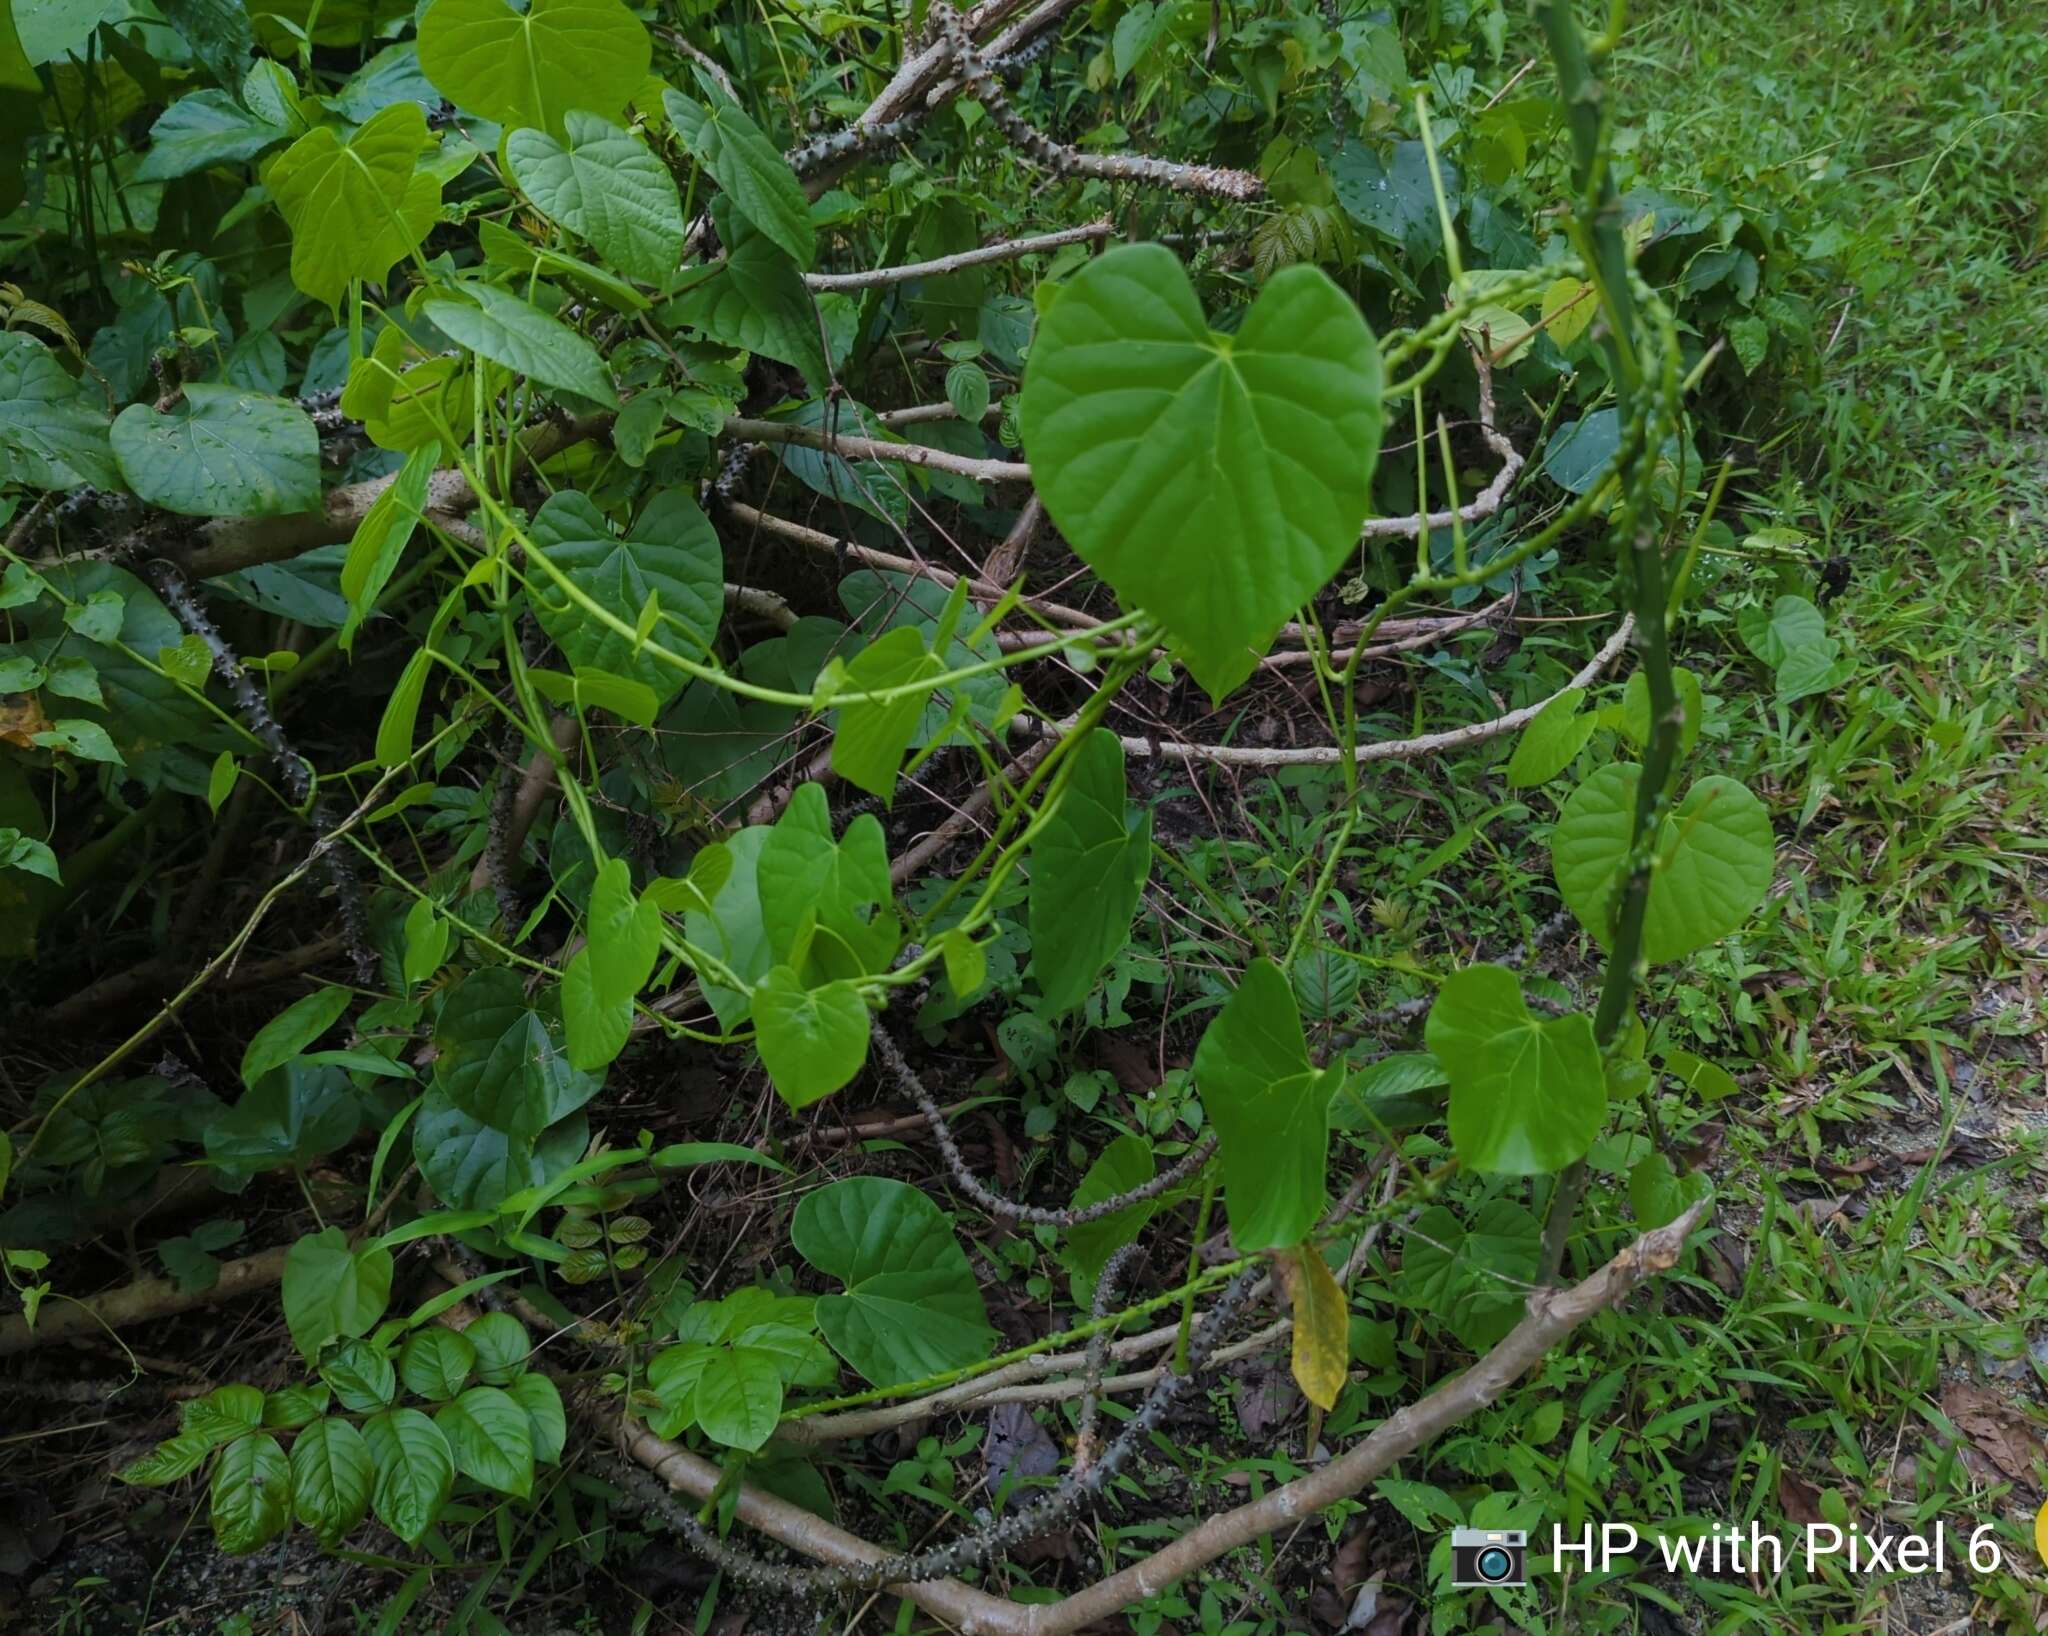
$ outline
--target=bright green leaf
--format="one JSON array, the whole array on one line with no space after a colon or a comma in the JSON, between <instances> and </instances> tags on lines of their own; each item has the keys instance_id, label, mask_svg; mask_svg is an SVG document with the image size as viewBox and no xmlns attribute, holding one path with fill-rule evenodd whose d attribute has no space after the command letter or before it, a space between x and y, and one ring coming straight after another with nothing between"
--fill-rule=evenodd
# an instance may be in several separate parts
<instances>
[{"instance_id":1,"label":"bright green leaf","mask_svg":"<svg viewBox=\"0 0 2048 1636\"><path fill-rule=\"evenodd\" d=\"M164 412L146 404L132 404L112 423L111 446L127 485L140 498L171 512L204 517L268 516L318 511L321 501L319 439L310 417L293 403L221 385L188 383L178 403Z\"/></svg>"},{"instance_id":2,"label":"bright green leaf","mask_svg":"<svg viewBox=\"0 0 2048 1636\"><path fill-rule=\"evenodd\" d=\"M905 1184L876 1177L859 1177L819 1187L802 1198L790 1226L791 1243L809 1264L845 1285L845 1293L819 1297L815 1308L818 1325L835 1352L871 1383L887 1387L984 1360L995 1342L975 1275L954 1236L952 1219L923 1193Z\"/></svg>"},{"instance_id":3,"label":"bright green leaf","mask_svg":"<svg viewBox=\"0 0 2048 1636\"><path fill-rule=\"evenodd\" d=\"M418 1409L402 1408L375 1414L361 1428L376 1468L371 1505L378 1519L407 1545L416 1545L438 1518L452 1490L457 1465L447 1437L436 1423Z\"/></svg>"},{"instance_id":4,"label":"bright green leaf","mask_svg":"<svg viewBox=\"0 0 2048 1636\"><path fill-rule=\"evenodd\" d=\"M394 1264L390 1251L372 1244L351 1250L340 1228L331 1227L299 1239L288 1253L282 1284L282 1303L289 1332L302 1355L313 1362L329 1340L362 1337L380 1320L389 1304Z\"/></svg>"},{"instance_id":5,"label":"bright green leaf","mask_svg":"<svg viewBox=\"0 0 2048 1636\"><path fill-rule=\"evenodd\" d=\"M1523 1175L1556 1172L1582 1157L1600 1133L1608 1110L1605 1081L1590 1018L1578 1013L1543 1020L1529 1010L1514 973L1499 965L1480 964L1457 971L1440 988L1427 1019L1425 1039L1450 1080L1449 1130L1461 1164L1475 1171Z\"/></svg>"},{"instance_id":6,"label":"bright green leaf","mask_svg":"<svg viewBox=\"0 0 2048 1636\"><path fill-rule=\"evenodd\" d=\"M1151 814L1145 810L1133 821L1129 816L1124 751L1116 734L1098 728L1072 750L1072 775L1059 804L1034 837L1030 857L1029 924L1036 977L1050 1018L1072 1011L1085 1000L1108 962L1125 946L1151 864Z\"/></svg>"},{"instance_id":7,"label":"bright green leaf","mask_svg":"<svg viewBox=\"0 0 2048 1636\"><path fill-rule=\"evenodd\" d=\"M1275 963L1263 957L1254 960L1227 1005L1208 1023L1192 1065L1204 1108L1217 1132L1232 1237L1240 1252L1292 1247L1305 1237L1325 1208L1329 1104L1344 1075L1315 1068L1309 1060L1296 1002L1286 977Z\"/></svg>"},{"instance_id":8,"label":"bright green leaf","mask_svg":"<svg viewBox=\"0 0 2048 1636\"><path fill-rule=\"evenodd\" d=\"M353 279L381 285L394 264L414 253L440 216L441 184L430 171L415 171L416 161L431 140L420 104L404 99L375 114L344 143L331 126L315 126L265 168L264 179L292 231L291 278L300 289L334 309L340 307Z\"/></svg>"},{"instance_id":9,"label":"bright green leaf","mask_svg":"<svg viewBox=\"0 0 2048 1636\"><path fill-rule=\"evenodd\" d=\"M1155 613L1181 645L1195 678L1218 700L1247 678L1283 623L1357 551L1380 439L1382 370L1377 345L1354 305L1319 269L1303 265L1282 270L1267 283L1234 335L1211 332L1184 269L1163 246L1121 247L1091 262L1067 284L1042 320L1026 366L1019 420L1039 496L1075 550L1125 601Z\"/></svg>"},{"instance_id":10,"label":"bright green leaf","mask_svg":"<svg viewBox=\"0 0 2048 1636\"><path fill-rule=\"evenodd\" d=\"M1652 964L1675 960L1736 931L1765 897L1774 871L1774 841L1768 816L1754 794L1734 779L1714 774L1697 781L1661 824L1643 929L1642 953ZM1604 948L1610 946L1612 903L1628 853L1640 767L1617 762L1594 773L1567 799L1551 837L1553 867L1561 895L1578 920Z\"/></svg>"},{"instance_id":11,"label":"bright green leaf","mask_svg":"<svg viewBox=\"0 0 2048 1636\"><path fill-rule=\"evenodd\" d=\"M253 1086L273 1069L298 1056L325 1033L345 1014L354 997L350 990L331 985L326 985L290 1005L256 1032L244 1050L240 1073L245 1085Z\"/></svg>"},{"instance_id":12,"label":"bright green leaf","mask_svg":"<svg viewBox=\"0 0 2048 1636\"><path fill-rule=\"evenodd\" d=\"M753 1013L762 1060L778 1093L794 1109L801 1109L842 1088L859 1070L866 1060L870 1024L868 1007L852 983L842 980L807 989L796 972L784 964L769 970L754 990Z\"/></svg>"},{"instance_id":13,"label":"bright green leaf","mask_svg":"<svg viewBox=\"0 0 2048 1636\"><path fill-rule=\"evenodd\" d=\"M636 136L595 115L578 110L565 114L566 141L537 129L515 130L506 139L506 159L516 182L544 215L583 239L612 266L645 283L663 285L678 269L686 236L678 188L664 163Z\"/></svg>"},{"instance_id":14,"label":"bright green leaf","mask_svg":"<svg viewBox=\"0 0 2048 1636\"><path fill-rule=\"evenodd\" d=\"M531 1495L534 1465L532 1435L525 1407L498 1388L482 1386L472 1387L436 1412L435 1423L447 1438L457 1469L486 1487L521 1498Z\"/></svg>"},{"instance_id":15,"label":"bright green leaf","mask_svg":"<svg viewBox=\"0 0 2048 1636\"><path fill-rule=\"evenodd\" d=\"M544 385L615 407L619 401L604 363L591 343L572 329L518 297L488 284L473 283L463 286L469 300L436 299L425 302L423 314L456 343L489 360Z\"/></svg>"},{"instance_id":16,"label":"bright green leaf","mask_svg":"<svg viewBox=\"0 0 2048 1636\"><path fill-rule=\"evenodd\" d=\"M451 1400L464 1388L477 1360L474 1347L464 1335L440 1326L428 1325L410 1336L401 1350L398 1361L399 1376L406 1388L416 1396L439 1402Z\"/></svg>"},{"instance_id":17,"label":"bright green leaf","mask_svg":"<svg viewBox=\"0 0 2048 1636\"><path fill-rule=\"evenodd\" d=\"M707 169L746 220L776 244L799 268L809 270L815 259L814 231L803 187L781 154L749 117L700 66L695 75L707 101L701 102L673 90L664 92L663 107L685 147Z\"/></svg>"},{"instance_id":18,"label":"bright green leaf","mask_svg":"<svg viewBox=\"0 0 2048 1636\"><path fill-rule=\"evenodd\" d=\"M1569 766L1592 735L1596 725L1596 717L1578 712L1587 690L1576 686L1562 691L1545 705L1523 730L1505 771L1510 788L1526 788L1545 783Z\"/></svg>"},{"instance_id":19,"label":"bright green leaf","mask_svg":"<svg viewBox=\"0 0 2048 1636\"><path fill-rule=\"evenodd\" d=\"M90 486L117 490L123 485L109 442L109 419L104 399L99 400L63 368L56 354L31 336L19 331L0 331L0 477L42 490L67 490Z\"/></svg>"},{"instance_id":20,"label":"bright green leaf","mask_svg":"<svg viewBox=\"0 0 2048 1636\"><path fill-rule=\"evenodd\" d=\"M252 1434L227 1445L214 1466L210 1491L210 1518L217 1544L224 1553L239 1555L255 1551L285 1531L290 1525L293 1501L293 1467L276 1439L266 1434Z\"/></svg>"},{"instance_id":21,"label":"bright green leaf","mask_svg":"<svg viewBox=\"0 0 2048 1636\"><path fill-rule=\"evenodd\" d=\"M434 0L420 21L418 51L421 68L434 87L459 106L509 127L534 126L561 135L567 111L572 107L614 117L642 87L650 70L651 45L646 29L619 0L535 0L521 13L499 0Z\"/></svg>"},{"instance_id":22,"label":"bright green leaf","mask_svg":"<svg viewBox=\"0 0 2048 1636\"><path fill-rule=\"evenodd\" d=\"M351 1423L328 1416L298 1432L290 1454L292 1501L297 1519L332 1549L362 1521L368 1510L375 1477L375 1465L368 1443Z\"/></svg>"}]
</instances>

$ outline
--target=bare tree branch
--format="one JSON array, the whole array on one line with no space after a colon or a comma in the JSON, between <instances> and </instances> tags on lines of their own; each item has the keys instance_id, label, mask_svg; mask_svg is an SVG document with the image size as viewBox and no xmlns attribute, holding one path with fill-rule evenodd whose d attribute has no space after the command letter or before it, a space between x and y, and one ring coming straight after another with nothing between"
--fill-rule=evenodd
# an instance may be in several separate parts
<instances>
[{"instance_id":1,"label":"bare tree branch","mask_svg":"<svg viewBox=\"0 0 2048 1636\"><path fill-rule=\"evenodd\" d=\"M850 291L944 275L970 267L1021 257L1073 244L1106 238L1114 232L1113 224L1105 217L1081 226L987 245L930 260L856 273L813 273L805 275L805 284L814 291Z\"/></svg>"},{"instance_id":2,"label":"bare tree branch","mask_svg":"<svg viewBox=\"0 0 2048 1636\"><path fill-rule=\"evenodd\" d=\"M790 423L734 417L726 420L725 433L751 442L799 446L838 454L848 460L872 459L902 463L987 482L1029 481L1031 474L1028 464L963 456L925 445L838 434Z\"/></svg>"},{"instance_id":3,"label":"bare tree branch","mask_svg":"<svg viewBox=\"0 0 2048 1636\"><path fill-rule=\"evenodd\" d=\"M1127 754L1180 760L1188 763L1248 767L1340 764L1347 758L1341 745L1282 747L1215 746L1130 736L1121 738ZM1521 729L1559 695L1554 695L1480 723L1405 739L1360 744L1350 758L1356 764L1385 760L1406 759L1456 749ZM1560 692L1591 685L1623 651L1633 630L1633 621L1625 618L1612 636Z\"/></svg>"},{"instance_id":4,"label":"bare tree branch","mask_svg":"<svg viewBox=\"0 0 2048 1636\"><path fill-rule=\"evenodd\" d=\"M890 1587L923 1610L969 1636L1070 1636L1213 1562L1231 1550L1289 1526L1360 1490L1428 1441L1493 1402L1562 1340L1597 1313L1616 1307L1645 1280L1674 1266L1690 1234L1703 1221L1709 1202L1702 1200L1671 1224L1643 1235L1592 1276L1568 1290L1531 1292L1526 1316L1506 1338L1466 1371L1390 1417L1359 1443L1318 1469L1239 1507L1210 1517L1146 1558L1058 1602L1021 1604L950 1579ZM891 1553L763 1490L743 1484L733 1498L738 1520L818 1562L860 1570L888 1560ZM681 1493L703 1500L726 1488L721 1468L622 1419L614 1434L625 1452Z\"/></svg>"}]
</instances>

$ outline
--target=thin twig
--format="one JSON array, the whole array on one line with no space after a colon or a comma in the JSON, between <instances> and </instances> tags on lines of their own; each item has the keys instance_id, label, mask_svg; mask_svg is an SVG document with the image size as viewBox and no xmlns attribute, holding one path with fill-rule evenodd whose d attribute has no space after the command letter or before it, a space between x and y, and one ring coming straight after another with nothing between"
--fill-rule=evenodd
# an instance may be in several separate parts
<instances>
[{"instance_id":1,"label":"thin twig","mask_svg":"<svg viewBox=\"0 0 2048 1636\"><path fill-rule=\"evenodd\" d=\"M1115 226L1105 217L1077 227L994 243L930 260L852 273L806 273L805 284L814 291L852 291L940 276L988 263L1008 260L1110 236Z\"/></svg>"},{"instance_id":2,"label":"thin twig","mask_svg":"<svg viewBox=\"0 0 2048 1636\"><path fill-rule=\"evenodd\" d=\"M948 1169L957 1185L980 1207L994 1217L1071 1230L1104 1219L1165 1194L1201 1170L1216 1150L1217 1139L1213 1131L1201 1139L1174 1165L1141 1184L1087 1206L1058 1208L1030 1205L1004 1199L985 1186L967 1166L940 1107L878 1018L871 1026L872 1045L884 1069L922 1110Z\"/></svg>"}]
</instances>

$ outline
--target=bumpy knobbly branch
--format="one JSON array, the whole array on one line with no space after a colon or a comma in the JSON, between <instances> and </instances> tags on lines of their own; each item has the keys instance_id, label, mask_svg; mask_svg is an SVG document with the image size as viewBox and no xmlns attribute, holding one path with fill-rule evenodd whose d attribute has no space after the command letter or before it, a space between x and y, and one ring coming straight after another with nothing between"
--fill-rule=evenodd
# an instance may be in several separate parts
<instances>
[{"instance_id":1,"label":"bumpy knobbly branch","mask_svg":"<svg viewBox=\"0 0 2048 1636\"><path fill-rule=\"evenodd\" d=\"M1474 1366L1389 1418L1358 1444L1315 1471L1231 1511L1211 1516L1177 1540L1123 1570L1057 1602L1021 1604L951 1579L920 1583L892 1580L908 1600L968 1636L1070 1636L1266 1534L1277 1532L1360 1490L1425 1443L1494 1401L1556 1345L1597 1313L1617 1306L1645 1280L1672 1267L1708 1207L1704 1200L1670 1225L1644 1235L1582 1283L1563 1291L1533 1291L1522 1323ZM741 1486L734 1505L739 1520L814 1560L861 1573L892 1560L878 1547L756 1487ZM721 1468L630 1423L620 1422L616 1435L622 1449L681 1493L707 1499L725 1483Z\"/></svg>"},{"instance_id":2,"label":"bumpy knobbly branch","mask_svg":"<svg viewBox=\"0 0 2048 1636\"><path fill-rule=\"evenodd\" d=\"M164 559L139 564L139 571L184 630L200 639L208 649L212 669L227 688L239 716L251 734L262 743L278 767L279 775L293 806L305 806L312 790L312 773L308 762L294 750L262 691L257 687L177 567Z\"/></svg>"},{"instance_id":3,"label":"bumpy knobbly branch","mask_svg":"<svg viewBox=\"0 0 2048 1636\"><path fill-rule=\"evenodd\" d=\"M904 1057L893 1038L878 1020L871 1028L872 1044L886 1071L922 1111L954 1182L980 1207L992 1216L1070 1230L1114 1215L1133 1206L1161 1196L1196 1174L1216 1151L1217 1139L1211 1132L1175 1164L1143 1184L1084 1207L1052 1208L1024 1204L1004 1199L985 1186L967 1166L941 1108Z\"/></svg>"},{"instance_id":4,"label":"bumpy knobbly branch","mask_svg":"<svg viewBox=\"0 0 2048 1636\"><path fill-rule=\"evenodd\" d=\"M1146 156L1086 153L1058 142L1017 115L989 62L976 50L966 19L949 8L935 8L935 20L967 92L982 104L991 121L1018 151L1054 174L1143 182L1185 192L1244 200L1260 197L1264 191L1262 180L1250 173L1225 167L1179 163Z\"/></svg>"},{"instance_id":5,"label":"bumpy knobbly branch","mask_svg":"<svg viewBox=\"0 0 2048 1636\"><path fill-rule=\"evenodd\" d=\"M1100 1392L1108 1359L1110 1331L1105 1327L1089 1338L1082 1382L1082 1403L1075 1445L1075 1471L1086 1471L1095 1459ZM1100 1271L1091 1307L1091 1318L1099 1322L1107 1317L1140 1252L1141 1244L1136 1239L1115 1251Z\"/></svg>"},{"instance_id":6,"label":"bumpy knobbly branch","mask_svg":"<svg viewBox=\"0 0 2048 1636\"><path fill-rule=\"evenodd\" d=\"M200 639L209 652L212 669L227 687L242 722L273 758L292 805L304 809L318 840L331 839L336 825L332 808L323 798L314 796L311 765L294 750L261 690L256 686L176 565L157 559L143 564L138 569L183 629ZM368 983L378 966L362 904L360 884L343 850L329 844L322 853L322 868L332 886L359 978Z\"/></svg>"},{"instance_id":7,"label":"bumpy knobbly branch","mask_svg":"<svg viewBox=\"0 0 2048 1636\"><path fill-rule=\"evenodd\" d=\"M687 1508L666 1504L661 1511L691 1548L741 1584L796 1596L837 1596L938 1580L990 1562L1073 1519L1102 1491L1158 1428L1187 1385L1204 1371L1262 1275L1254 1267L1234 1278L1205 1317L1190 1343L1188 1373L1165 1373L1091 1466L1073 1471L1051 1491L943 1547L812 1568L798 1568L772 1563L732 1545L701 1524ZM653 1445L672 1447L622 1421L618 1436L625 1450L675 1487L684 1486L665 1466L671 1462L647 1459Z\"/></svg>"}]
</instances>

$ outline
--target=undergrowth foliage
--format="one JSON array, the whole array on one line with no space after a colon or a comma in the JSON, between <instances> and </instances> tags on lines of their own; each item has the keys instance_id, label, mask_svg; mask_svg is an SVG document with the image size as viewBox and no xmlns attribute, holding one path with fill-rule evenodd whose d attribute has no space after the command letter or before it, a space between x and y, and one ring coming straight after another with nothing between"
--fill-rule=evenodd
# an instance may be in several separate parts
<instances>
[{"instance_id":1,"label":"undergrowth foliage","mask_svg":"<svg viewBox=\"0 0 2048 1636\"><path fill-rule=\"evenodd\" d=\"M1626 1180L1638 1227L1696 1224L1706 1186L1654 1138L1658 1079L1711 1086L1716 1065L1650 1043L1633 1004L1643 977L1740 929L1772 880L1772 831L1755 795L1697 764L1703 691L1670 652L1713 516L1685 398L1714 365L1761 371L1798 298L1770 284L1756 223L1618 191L1596 74L1615 39L1582 40L1563 0L1538 5L1556 84L1507 80L1497 7L1412 85L1400 32L1375 14L1301 6L1221 26L1207 7L1138 4L1103 28L1065 2L764 25L700 4L643 16L616 0L131 9L64 0L0 30L0 103L27 164L8 181L0 452L11 516L0 602L0 955L49 964L145 835L196 837L201 868L153 903L148 975L101 998L163 997L43 1085L6 1145L7 1254L27 1337L78 1310L49 1257L172 1164L199 1164L228 1193L326 1161L361 1178L344 1220L327 1189L275 1274L302 1382L211 1391L124 1479L158 1485L206 1472L219 1544L249 1551L298 1523L338 1547L373 1518L409 1549L481 1507L527 1504L573 1434L549 1361L580 1342L605 1365L575 1413L724 1459L723 1496L831 1417L915 1404L1086 1344L1087 1433L1074 1472L1010 1520L867 1571L778 1569L721 1540L731 1511L684 1516L685 1537L744 1581L824 1595L959 1574L1093 1502L1258 1295L1291 1317L1295 1378L1332 1411L1354 1358L1346 1282L1383 1232L1406 1241L1402 1280L1466 1348L1554 1342L1523 1296L1567 1273L1588 1155L1638 1103L1651 1126ZM1159 840L1135 766L1328 776L1330 821L1277 917L1241 911L1238 969L1209 983L1180 1096L1078 1157L1071 1203L1033 1204L974 1175L923 1057L956 1020L985 1007L1046 1138L1060 1111L1038 1082L1069 1043L1177 987L1140 921L1148 893L1213 891ZM1403 969L1376 1009L1335 920L1339 869L1376 767L1516 733L1509 785L1563 788L1549 842L1558 897L1605 963L1587 1004L1519 958ZM1074 1311L1041 1340L1005 1347L954 1215L902 1180L792 1168L787 1140L867 1073L912 1099L966 1204L1036 1233L1071 1275ZM1614 590L1600 645L1564 684L1387 734L1363 685L1375 661L1508 616L1571 561ZM721 1254L650 1255L650 1220L671 1177L709 1165L784 1178L774 1275L710 1293ZM149 1058L197 997L258 965L259 932L296 911L330 922L297 966L323 980L238 1040L240 1088ZM784 1109L766 1141L661 1143L608 1112L621 1076L654 1087L694 1058L741 1084L757 1061ZM1096 1435L1105 1341L1153 1314L1180 1332L1140 1411ZM1811 605L1789 596L1745 637L1791 686L1824 685L1828 640ZM1125 1246L1187 1216L1228 1249L1162 1289L1129 1283ZM1306 704L1307 742L1218 733L1284 678ZM891 821L945 767L974 786L921 840ZM261 825L287 859L252 904L229 893ZM201 1299L233 1234L180 1256L178 1298ZM1164 108L1173 77L1215 60L1204 96ZM1067 110L1076 94L1133 110L1092 130Z\"/></svg>"}]
</instances>

